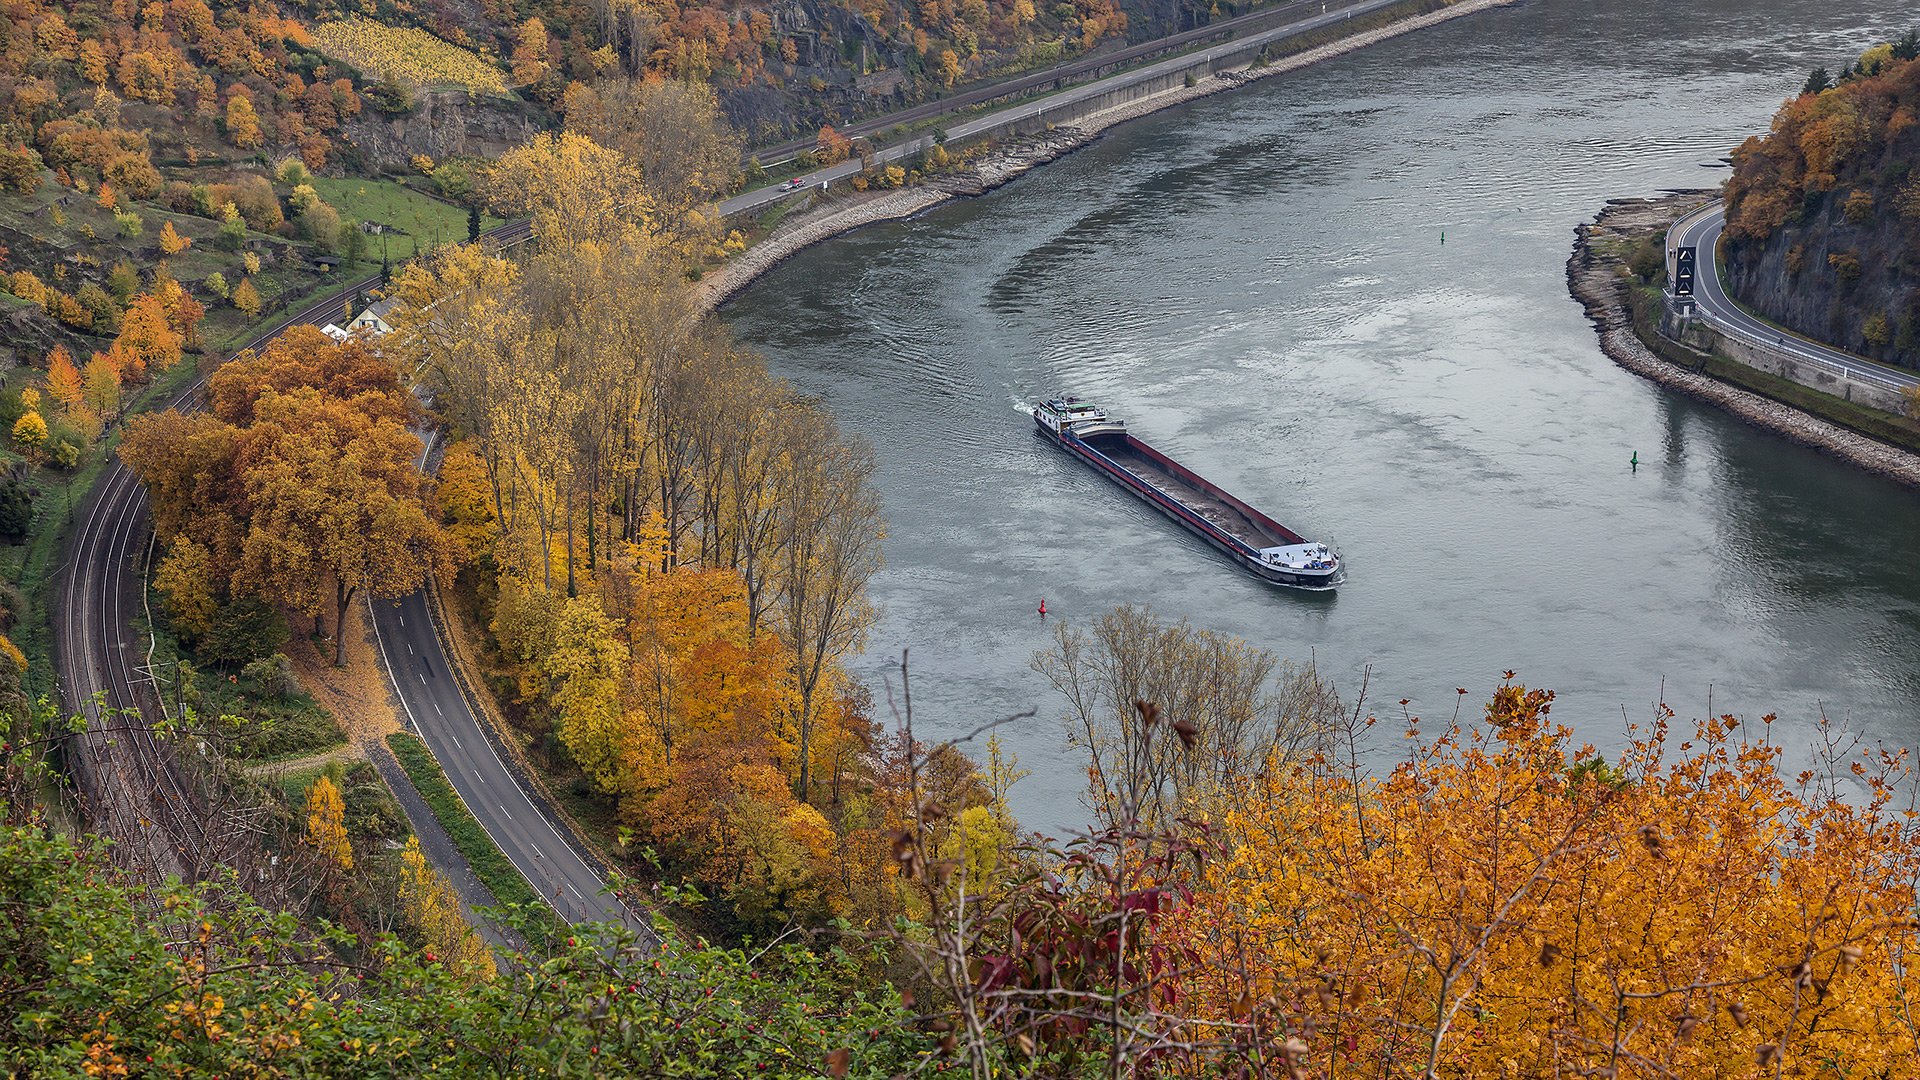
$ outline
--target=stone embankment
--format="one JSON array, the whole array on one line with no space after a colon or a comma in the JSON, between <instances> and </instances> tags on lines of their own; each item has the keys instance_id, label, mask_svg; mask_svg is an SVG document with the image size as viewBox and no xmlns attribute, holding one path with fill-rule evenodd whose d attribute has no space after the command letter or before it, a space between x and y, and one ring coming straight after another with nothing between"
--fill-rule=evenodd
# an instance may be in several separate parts
<instances>
[{"instance_id":1,"label":"stone embankment","mask_svg":"<svg viewBox=\"0 0 1920 1080\"><path fill-rule=\"evenodd\" d=\"M1663 236L1670 224L1711 197L1711 193L1683 192L1656 199L1611 200L1594 222L1580 225L1567 269L1570 291L1583 305L1599 336L1602 350L1619 366L1677 392L1718 407L1749 424L1846 461L1862 469L1912 487L1920 488L1920 456L1864 436L1772 399L1717 380L1657 355L1636 333L1629 293L1629 276L1622 253L1649 235Z\"/></svg>"},{"instance_id":2,"label":"stone embankment","mask_svg":"<svg viewBox=\"0 0 1920 1080\"><path fill-rule=\"evenodd\" d=\"M1034 135L1008 138L970 168L936 178L916 188L827 199L787 220L765 238L702 280L696 298L705 311L719 307L773 267L808 246L870 224L910 217L957 196L979 195L1092 142L1107 128L1189 101L1238 88L1248 82L1296 70L1448 20L1513 3L1518 0L1461 0L1446 7L1269 62L1259 62L1197 78L1192 86L1178 86L1073 118L1071 125L1060 125Z\"/></svg>"}]
</instances>

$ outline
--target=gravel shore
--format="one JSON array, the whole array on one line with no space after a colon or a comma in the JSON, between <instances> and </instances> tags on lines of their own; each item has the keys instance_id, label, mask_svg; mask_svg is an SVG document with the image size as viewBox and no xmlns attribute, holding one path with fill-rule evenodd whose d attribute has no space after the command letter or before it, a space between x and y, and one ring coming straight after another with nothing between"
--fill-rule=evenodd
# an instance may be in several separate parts
<instances>
[{"instance_id":1,"label":"gravel shore","mask_svg":"<svg viewBox=\"0 0 1920 1080\"><path fill-rule=\"evenodd\" d=\"M703 279L695 291L701 309L713 311L779 263L811 245L869 224L910 217L954 198L980 194L1095 140L1107 128L1186 102L1234 89L1251 81L1296 70L1448 20L1513 3L1518 0L1460 0L1449 7L1263 64L1222 71L1189 87L1181 86L1092 114L1033 137L1012 140L970 169L914 188L837 197L785 220L768 236Z\"/></svg>"},{"instance_id":2,"label":"gravel shore","mask_svg":"<svg viewBox=\"0 0 1920 1080\"><path fill-rule=\"evenodd\" d=\"M1610 240L1631 241L1655 231L1663 235L1668 225L1706 199L1700 192L1685 192L1654 199L1613 200L1591 223L1579 225L1567 270L1570 290L1594 325L1603 351L1620 366L1670 389L1718 407L1745 422L1910 487L1920 488L1920 456L1878 441L1772 399L1714 379L1658 356L1636 335L1621 259L1606 252Z\"/></svg>"}]
</instances>

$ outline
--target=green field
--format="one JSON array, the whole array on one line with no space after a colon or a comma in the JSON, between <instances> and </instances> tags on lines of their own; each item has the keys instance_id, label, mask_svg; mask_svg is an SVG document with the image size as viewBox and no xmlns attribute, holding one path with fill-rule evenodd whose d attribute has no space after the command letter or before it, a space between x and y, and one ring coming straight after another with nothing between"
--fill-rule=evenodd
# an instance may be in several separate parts
<instances>
[{"instance_id":1,"label":"green field","mask_svg":"<svg viewBox=\"0 0 1920 1080\"><path fill-rule=\"evenodd\" d=\"M322 198L339 211L343 219L382 223L401 235L389 235L386 254L395 264L413 254L416 246L422 253L441 243L463 242L467 239L468 217L466 209L428 197L396 181L358 178L315 177L310 181ZM376 262L380 259L381 239L369 236L368 257ZM501 219L483 215L482 230L490 229L504 223Z\"/></svg>"}]
</instances>

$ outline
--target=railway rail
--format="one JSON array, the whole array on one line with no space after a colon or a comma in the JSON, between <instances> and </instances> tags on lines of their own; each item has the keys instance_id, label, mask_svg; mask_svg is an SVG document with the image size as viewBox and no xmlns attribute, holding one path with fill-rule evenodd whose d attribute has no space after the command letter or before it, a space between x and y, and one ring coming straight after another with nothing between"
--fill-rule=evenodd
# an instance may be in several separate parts
<instances>
[{"instance_id":1,"label":"railway rail","mask_svg":"<svg viewBox=\"0 0 1920 1080\"><path fill-rule=\"evenodd\" d=\"M166 716L157 677L130 628L136 610L145 607L145 553L150 550L150 522L146 490L117 456L110 459L78 517L55 582L54 641L59 690L66 709L85 718L87 726L67 746L67 760L79 790L82 812L117 841L122 862L157 876L204 877L228 857L238 830L215 811L179 760L179 747L158 737L148 717ZM295 325L321 325L342 318L349 298L380 282L377 275L355 281L335 297L295 311L246 343L241 351L260 349ZM210 369L164 404L164 408L197 409ZM506 223L483 236L498 243L514 243L530 234L529 221Z\"/></svg>"}]
</instances>

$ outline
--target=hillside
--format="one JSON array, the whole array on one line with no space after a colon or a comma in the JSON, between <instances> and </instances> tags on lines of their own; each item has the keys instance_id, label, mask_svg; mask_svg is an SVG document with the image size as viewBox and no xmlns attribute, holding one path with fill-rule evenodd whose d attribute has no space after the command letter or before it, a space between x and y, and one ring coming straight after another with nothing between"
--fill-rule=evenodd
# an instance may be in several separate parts
<instances>
[{"instance_id":1,"label":"hillside","mask_svg":"<svg viewBox=\"0 0 1920 1080\"><path fill-rule=\"evenodd\" d=\"M1913 172L1920 156L1920 38L1911 32L1899 42L1870 49L1832 85L1825 70L1816 71L1801 95L1785 103L1773 121L1770 135L1751 138L1734 153L1734 174L1727 186L1726 265L1734 295L1764 315L1791 328L1878 359L1911 367L1920 365L1920 175Z\"/></svg>"}]
</instances>

